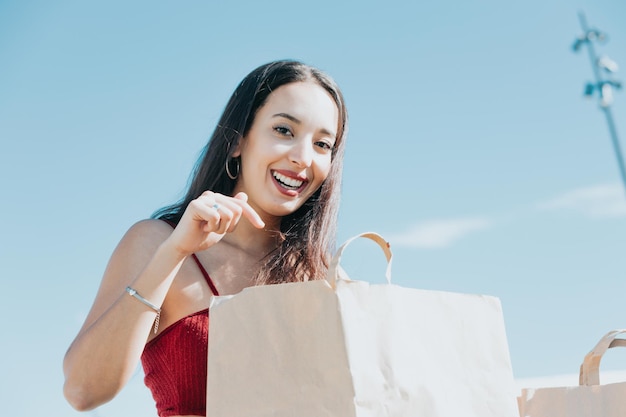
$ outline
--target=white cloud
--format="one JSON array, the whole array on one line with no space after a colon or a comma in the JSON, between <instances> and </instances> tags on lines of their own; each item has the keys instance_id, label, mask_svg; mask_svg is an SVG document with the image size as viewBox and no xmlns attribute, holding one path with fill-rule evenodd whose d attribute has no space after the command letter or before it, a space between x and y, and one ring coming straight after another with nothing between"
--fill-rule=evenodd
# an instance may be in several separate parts
<instances>
[{"instance_id":1,"label":"white cloud","mask_svg":"<svg viewBox=\"0 0 626 417\"><path fill-rule=\"evenodd\" d=\"M560 195L550 200L538 204L537 208L541 210L555 211L558 210L569 210L576 211L593 218L609 218L622 217L626 216L626 194L624 189L621 184L603 184L594 186L577 189Z\"/></svg>"},{"instance_id":2,"label":"white cloud","mask_svg":"<svg viewBox=\"0 0 626 417\"><path fill-rule=\"evenodd\" d=\"M458 219L430 220L425 222L419 223L411 227L405 232L389 236L388 240L395 246L403 246L426 249L441 248L447 247L470 233L486 229L493 223L485 218L460 218Z\"/></svg>"},{"instance_id":3,"label":"white cloud","mask_svg":"<svg viewBox=\"0 0 626 417\"><path fill-rule=\"evenodd\" d=\"M575 211L592 218L613 218L626 217L626 194L622 185L618 184L602 184L577 189L563 193L551 199L535 205L536 209L543 211ZM494 224L494 220L486 217L462 217L453 219L436 219L421 222L407 228L404 232L388 235L388 240L395 246L401 246L422 249L439 249L448 247L469 234L490 228ZM500 216L500 224L503 218L513 220L521 214L519 211L510 213L506 216Z\"/></svg>"}]
</instances>

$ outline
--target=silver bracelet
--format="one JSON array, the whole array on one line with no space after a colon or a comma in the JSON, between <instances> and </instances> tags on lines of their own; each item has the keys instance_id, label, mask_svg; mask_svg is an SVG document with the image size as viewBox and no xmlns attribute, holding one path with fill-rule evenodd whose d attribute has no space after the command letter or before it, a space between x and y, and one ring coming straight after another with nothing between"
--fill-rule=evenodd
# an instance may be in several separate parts
<instances>
[{"instance_id":1,"label":"silver bracelet","mask_svg":"<svg viewBox=\"0 0 626 417\"><path fill-rule=\"evenodd\" d=\"M149 307L157 313L154 324L154 333L156 334L158 330L159 324L160 319L161 309L150 302L144 298L134 289L129 286L125 289L128 294L144 304Z\"/></svg>"}]
</instances>

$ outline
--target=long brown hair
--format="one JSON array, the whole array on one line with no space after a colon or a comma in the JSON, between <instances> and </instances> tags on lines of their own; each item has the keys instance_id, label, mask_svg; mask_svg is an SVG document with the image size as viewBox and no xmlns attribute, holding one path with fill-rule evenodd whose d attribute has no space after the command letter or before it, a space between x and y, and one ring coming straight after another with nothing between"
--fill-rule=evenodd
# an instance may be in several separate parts
<instances>
[{"instance_id":1,"label":"long brown hair","mask_svg":"<svg viewBox=\"0 0 626 417\"><path fill-rule=\"evenodd\" d=\"M216 127L193 170L189 188L184 198L179 202L161 209L154 213L152 217L178 223L188 204L207 190L231 196L237 181L227 175L225 168L240 140L246 136L252 125L257 111L263 106L271 92L283 85L295 82L313 81L326 90L336 103L339 113L339 123L336 143L332 151L332 162L328 176L318 190L296 211L282 218L280 229L280 245L265 257L256 278L258 284L282 283L324 278L335 243L347 123L347 112L342 94L335 82L322 71L298 61L284 60L267 63L257 68L245 77L232 94Z\"/></svg>"}]
</instances>

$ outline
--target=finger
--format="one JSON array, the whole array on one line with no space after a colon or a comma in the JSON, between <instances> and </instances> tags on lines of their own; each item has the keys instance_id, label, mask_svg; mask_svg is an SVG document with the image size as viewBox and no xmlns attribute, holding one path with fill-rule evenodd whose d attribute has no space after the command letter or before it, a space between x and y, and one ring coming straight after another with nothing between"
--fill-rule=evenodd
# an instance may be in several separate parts
<instances>
[{"instance_id":1,"label":"finger","mask_svg":"<svg viewBox=\"0 0 626 417\"><path fill-rule=\"evenodd\" d=\"M248 199L248 197L246 193L244 192L239 192L233 197L235 198L243 201L247 201Z\"/></svg>"},{"instance_id":2,"label":"finger","mask_svg":"<svg viewBox=\"0 0 626 417\"><path fill-rule=\"evenodd\" d=\"M232 210L228 207L227 203L218 206L216 203L212 208L218 213L219 217L220 215L220 220L214 233L222 234L227 232L231 227L233 220L235 216Z\"/></svg>"},{"instance_id":3,"label":"finger","mask_svg":"<svg viewBox=\"0 0 626 417\"><path fill-rule=\"evenodd\" d=\"M200 198L191 202L189 205L192 211L192 218L203 223L203 230L207 231L211 231L217 228L221 218L219 213L211 206L215 203L207 199Z\"/></svg>"},{"instance_id":4,"label":"finger","mask_svg":"<svg viewBox=\"0 0 626 417\"><path fill-rule=\"evenodd\" d=\"M204 220L205 222L202 226L202 230L206 233L224 234L226 229L227 229L233 216L231 210L225 205L220 203L216 197L219 195L210 192L206 192L196 200L194 206L199 220Z\"/></svg>"},{"instance_id":5,"label":"finger","mask_svg":"<svg viewBox=\"0 0 626 417\"><path fill-rule=\"evenodd\" d=\"M235 229L241 218L243 212L243 208L238 202L231 198L223 200L223 205L219 207L221 212L222 208L229 211L223 213L228 219L228 223L227 227L226 232L230 233ZM224 216L222 216L222 220L224 220Z\"/></svg>"},{"instance_id":6,"label":"finger","mask_svg":"<svg viewBox=\"0 0 626 417\"><path fill-rule=\"evenodd\" d=\"M243 216L247 218L254 227L261 229L265 227L265 223L257 212L246 202L242 202L241 206L243 210Z\"/></svg>"},{"instance_id":7,"label":"finger","mask_svg":"<svg viewBox=\"0 0 626 417\"><path fill-rule=\"evenodd\" d=\"M250 221L252 225L260 229L265 228L265 224L260 216L247 202L248 198L247 194L243 192L238 192L233 198L241 201L240 205L243 210L243 215Z\"/></svg>"}]
</instances>

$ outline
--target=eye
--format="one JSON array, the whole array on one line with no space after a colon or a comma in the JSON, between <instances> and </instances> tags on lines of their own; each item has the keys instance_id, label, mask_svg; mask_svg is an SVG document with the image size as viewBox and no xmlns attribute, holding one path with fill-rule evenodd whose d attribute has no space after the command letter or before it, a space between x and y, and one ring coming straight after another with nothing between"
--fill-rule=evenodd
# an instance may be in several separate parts
<instances>
[{"instance_id":1,"label":"eye","mask_svg":"<svg viewBox=\"0 0 626 417\"><path fill-rule=\"evenodd\" d=\"M291 129L287 126L280 125L274 127L274 131L276 131L279 135L284 136L293 137L293 133Z\"/></svg>"},{"instance_id":2,"label":"eye","mask_svg":"<svg viewBox=\"0 0 626 417\"><path fill-rule=\"evenodd\" d=\"M322 140L320 141L315 142L315 145L326 151L330 151L333 150L334 146L333 144L328 141Z\"/></svg>"}]
</instances>

